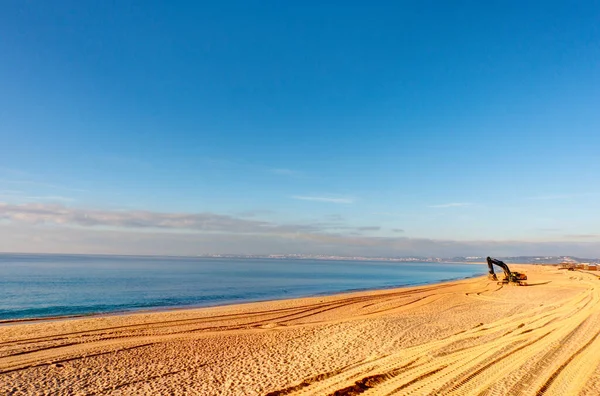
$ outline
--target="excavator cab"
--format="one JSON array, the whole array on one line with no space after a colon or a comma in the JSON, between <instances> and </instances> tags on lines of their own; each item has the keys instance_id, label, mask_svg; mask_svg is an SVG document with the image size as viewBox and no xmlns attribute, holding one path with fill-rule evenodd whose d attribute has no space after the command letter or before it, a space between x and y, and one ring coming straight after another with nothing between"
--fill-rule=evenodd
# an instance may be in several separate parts
<instances>
[{"instance_id":1,"label":"excavator cab","mask_svg":"<svg viewBox=\"0 0 600 396\"><path fill-rule=\"evenodd\" d=\"M488 278L493 281L497 281L499 285L504 284L523 286L527 285L526 281L528 277L524 274L519 272L511 272L508 266L502 261L488 257L487 256L487 261L489 272ZM499 280L494 271L493 264L501 267L504 273L504 279Z\"/></svg>"}]
</instances>

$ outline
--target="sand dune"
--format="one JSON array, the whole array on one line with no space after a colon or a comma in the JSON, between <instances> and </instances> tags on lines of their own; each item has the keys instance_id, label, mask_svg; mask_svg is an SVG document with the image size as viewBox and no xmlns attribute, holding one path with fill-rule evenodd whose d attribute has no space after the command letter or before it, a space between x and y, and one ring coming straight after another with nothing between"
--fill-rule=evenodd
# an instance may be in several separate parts
<instances>
[{"instance_id":1,"label":"sand dune","mask_svg":"<svg viewBox=\"0 0 600 396\"><path fill-rule=\"evenodd\" d=\"M15 324L0 327L0 394L94 394L301 395L429 395L600 395L600 283L595 275L538 266L522 266L529 277L529 287L501 286L482 278L419 287L213 308Z\"/></svg>"}]
</instances>

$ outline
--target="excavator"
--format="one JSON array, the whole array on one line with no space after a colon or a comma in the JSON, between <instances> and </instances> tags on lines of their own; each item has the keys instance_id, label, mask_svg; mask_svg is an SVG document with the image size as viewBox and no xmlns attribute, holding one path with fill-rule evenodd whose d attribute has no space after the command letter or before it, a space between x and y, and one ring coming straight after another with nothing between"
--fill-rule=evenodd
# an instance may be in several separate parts
<instances>
[{"instance_id":1,"label":"excavator","mask_svg":"<svg viewBox=\"0 0 600 396\"><path fill-rule=\"evenodd\" d=\"M490 280L497 281L499 285L502 284L506 284L522 286L526 286L527 284L525 281L527 280L527 276L523 273L515 272L511 272L507 264L502 261L488 257L487 258L487 262L489 270L489 273L488 277ZM501 267L505 275L504 279L499 281L494 271L493 264Z\"/></svg>"}]
</instances>

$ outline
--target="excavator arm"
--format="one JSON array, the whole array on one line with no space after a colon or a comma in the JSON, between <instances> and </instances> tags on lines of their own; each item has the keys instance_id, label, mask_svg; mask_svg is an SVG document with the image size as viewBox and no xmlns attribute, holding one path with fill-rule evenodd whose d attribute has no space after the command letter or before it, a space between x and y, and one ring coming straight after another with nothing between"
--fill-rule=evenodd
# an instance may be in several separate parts
<instances>
[{"instance_id":1,"label":"excavator arm","mask_svg":"<svg viewBox=\"0 0 600 396\"><path fill-rule=\"evenodd\" d=\"M488 257L487 258L487 262L490 276L496 278L494 270L493 265L496 265L502 268L506 277L506 278L510 278L511 271L510 270L508 266L502 261Z\"/></svg>"}]
</instances>

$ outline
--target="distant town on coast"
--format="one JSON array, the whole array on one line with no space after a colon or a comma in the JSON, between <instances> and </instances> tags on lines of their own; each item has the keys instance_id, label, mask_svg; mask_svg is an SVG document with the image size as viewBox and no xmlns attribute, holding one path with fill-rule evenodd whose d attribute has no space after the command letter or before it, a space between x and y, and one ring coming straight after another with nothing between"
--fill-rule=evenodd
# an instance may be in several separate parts
<instances>
[{"instance_id":1,"label":"distant town on coast","mask_svg":"<svg viewBox=\"0 0 600 396\"><path fill-rule=\"evenodd\" d=\"M402 257L375 257L353 256L321 255L297 254L278 254L256 255L216 254L205 254L198 257L215 258L232 258L279 259L334 260L378 261L403 262L432 262L473 263L485 262L486 257L482 256L435 257L412 256ZM570 256L513 256L509 257L497 257L507 263L535 264L582 263L596 263L600 262L600 258L586 258Z\"/></svg>"}]
</instances>

